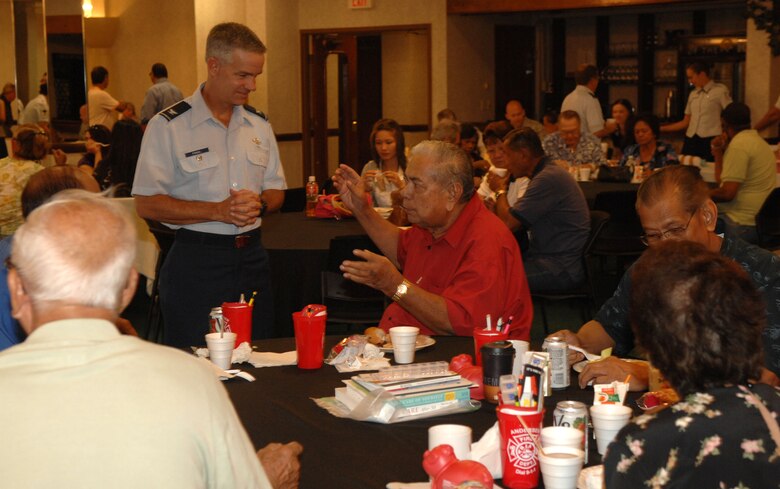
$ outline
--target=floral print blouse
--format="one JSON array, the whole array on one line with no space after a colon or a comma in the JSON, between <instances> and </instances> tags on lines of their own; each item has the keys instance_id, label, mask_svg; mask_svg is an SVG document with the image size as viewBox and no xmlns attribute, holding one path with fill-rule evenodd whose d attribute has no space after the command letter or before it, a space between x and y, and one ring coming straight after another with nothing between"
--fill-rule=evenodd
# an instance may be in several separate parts
<instances>
[{"instance_id":1,"label":"floral print blouse","mask_svg":"<svg viewBox=\"0 0 780 489\"><path fill-rule=\"evenodd\" d=\"M43 170L43 166L33 161L24 160L8 157L0 160L0 235L12 235L23 222L21 203L21 194L29 178L39 171Z\"/></svg>"},{"instance_id":2,"label":"floral print blouse","mask_svg":"<svg viewBox=\"0 0 780 489\"><path fill-rule=\"evenodd\" d=\"M643 164L649 164L651 170L659 169L671 164L679 164L678 156L672 147L667 143L657 140L655 153L652 158L648 161L641 162ZM622 166L626 165L629 157L633 156L636 162L640 162L640 148L639 144L634 144L625 148L619 164Z\"/></svg>"},{"instance_id":3,"label":"floral print blouse","mask_svg":"<svg viewBox=\"0 0 780 489\"><path fill-rule=\"evenodd\" d=\"M780 488L780 453L759 410L748 401L744 392L738 386L728 386L689 395L679 403L655 414L638 416L619 432L616 439L608 448L604 462L605 484L607 488L692 488L741 489ZM780 390L758 383L750 390L777 420L780 415Z\"/></svg>"}]
</instances>

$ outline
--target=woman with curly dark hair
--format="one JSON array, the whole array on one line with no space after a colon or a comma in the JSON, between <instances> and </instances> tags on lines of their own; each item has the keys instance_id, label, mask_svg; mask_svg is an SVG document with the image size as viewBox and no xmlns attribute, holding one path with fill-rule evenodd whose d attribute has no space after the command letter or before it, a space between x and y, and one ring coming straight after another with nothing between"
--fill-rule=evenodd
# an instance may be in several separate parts
<instances>
[{"instance_id":1,"label":"woman with curly dark hair","mask_svg":"<svg viewBox=\"0 0 780 489\"><path fill-rule=\"evenodd\" d=\"M647 352L651 360L683 400L660 412L637 417L622 430L609 448L605 458L605 480L607 488L672 487L742 487L747 488L776 487L780 478L780 431L777 421L780 410L780 390L765 384L751 385L749 380L759 377L763 356L761 337L766 315L762 299L751 280L737 263L694 242L668 240L646 251L633 268L630 319L639 343Z\"/></svg>"}]
</instances>

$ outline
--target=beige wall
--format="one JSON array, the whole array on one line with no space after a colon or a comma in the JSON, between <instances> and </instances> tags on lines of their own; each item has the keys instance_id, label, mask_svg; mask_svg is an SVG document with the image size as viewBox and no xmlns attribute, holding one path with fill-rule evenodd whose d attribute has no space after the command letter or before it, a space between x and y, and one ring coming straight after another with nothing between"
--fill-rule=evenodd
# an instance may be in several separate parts
<instances>
[{"instance_id":1,"label":"beige wall","mask_svg":"<svg viewBox=\"0 0 780 489\"><path fill-rule=\"evenodd\" d=\"M198 82L196 67L203 63L196 59L197 54L194 48L196 40L194 4L192 0L105 0L105 16L119 18L118 30L113 45L107 48L88 48L86 52L86 63L88 73L95 65L104 65L110 74L108 90L116 99L133 102L139 111L147 88L151 85L148 74L153 63L162 62L167 66L170 80L179 87L186 96L194 91ZM85 34L89 39L89 28Z\"/></svg>"},{"instance_id":2,"label":"beige wall","mask_svg":"<svg viewBox=\"0 0 780 489\"><path fill-rule=\"evenodd\" d=\"M298 26L299 8L297 2L278 0L266 0L264 12L255 15L250 11L249 25L253 26L258 25L257 31L268 47L264 75L260 77L265 89L265 98L256 99L257 106L266 112L276 134L301 132L301 112L300 47ZM279 146L280 156L284 166L288 186L293 187L303 186L304 177L302 165L302 146L300 142L280 142ZM264 21L265 34L260 34L263 29L259 26L261 16Z\"/></svg>"},{"instance_id":3,"label":"beige wall","mask_svg":"<svg viewBox=\"0 0 780 489\"><path fill-rule=\"evenodd\" d=\"M461 122L477 122L492 120L494 114L495 86L495 62L494 29L498 19L493 16L486 17L476 16L450 16L448 20L447 38L448 61L447 65L448 105L456 114ZM441 105L437 111L445 108Z\"/></svg>"},{"instance_id":4,"label":"beige wall","mask_svg":"<svg viewBox=\"0 0 780 489\"><path fill-rule=\"evenodd\" d=\"M381 37L382 77L382 99L383 117L394 119L404 125L421 125L428 124L430 116L429 80L429 48L427 35L419 31L395 31L383 33Z\"/></svg>"}]
</instances>

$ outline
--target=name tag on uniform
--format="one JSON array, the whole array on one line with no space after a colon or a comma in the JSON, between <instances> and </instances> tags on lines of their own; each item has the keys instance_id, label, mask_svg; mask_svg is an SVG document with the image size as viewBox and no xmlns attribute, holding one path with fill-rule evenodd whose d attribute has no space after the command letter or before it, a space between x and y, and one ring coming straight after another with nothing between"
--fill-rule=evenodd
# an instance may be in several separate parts
<instances>
[{"instance_id":1,"label":"name tag on uniform","mask_svg":"<svg viewBox=\"0 0 780 489\"><path fill-rule=\"evenodd\" d=\"M203 148L186 153L185 152L185 157L188 157L200 155L209 152L209 148L208 147L204 148Z\"/></svg>"}]
</instances>

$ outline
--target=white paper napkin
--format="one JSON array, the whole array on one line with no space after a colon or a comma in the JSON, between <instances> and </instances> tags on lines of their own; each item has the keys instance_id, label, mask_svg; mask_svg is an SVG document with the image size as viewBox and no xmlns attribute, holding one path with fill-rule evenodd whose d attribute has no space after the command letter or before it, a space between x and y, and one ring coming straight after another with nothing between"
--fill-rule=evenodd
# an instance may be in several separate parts
<instances>
[{"instance_id":1,"label":"white paper napkin","mask_svg":"<svg viewBox=\"0 0 780 489\"><path fill-rule=\"evenodd\" d=\"M205 358L201 357L202 360L208 363L215 375L221 380L226 380L238 377L242 378L250 382L254 382L256 379L250 374L237 369L224 370L209 360Z\"/></svg>"},{"instance_id":2,"label":"white paper napkin","mask_svg":"<svg viewBox=\"0 0 780 489\"><path fill-rule=\"evenodd\" d=\"M471 459L484 465L490 472L494 479L502 478L502 469L500 453L500 434L497 420L492 427L485 432L481 439L471 444Z\"/></svg>"},{"instance_id":3,"label":"white paper napkin","mask_svg":"<svg viewBox=\"0 0 780 489\"><path fill-rule=\"evenodd\" d=\"M255 367L257 368L279 366L297 365L297 351L290 351L288 352L281 353L267 352L251 352L247 361Z\"/></svg>"}]
</instances>

